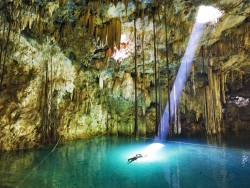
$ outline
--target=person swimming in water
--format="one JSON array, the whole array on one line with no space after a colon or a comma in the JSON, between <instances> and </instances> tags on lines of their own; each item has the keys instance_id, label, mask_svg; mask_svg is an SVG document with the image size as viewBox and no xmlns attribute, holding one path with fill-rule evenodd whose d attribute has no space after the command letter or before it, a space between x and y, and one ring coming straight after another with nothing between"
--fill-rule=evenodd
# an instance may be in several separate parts
<instances>
[{"instance_id":1,"label":"person swimming in water","mask_svg":"<svg viewBox=\"0 0 250 188\"><path fill-rule=\"evenodd\" d=\"M138 159L139 158L145 157L147 155L143 156L141 155L143 154L135 154L137 155L133 157L128 159L128 163L130 163Z\"/></svg>"}]
</instances>

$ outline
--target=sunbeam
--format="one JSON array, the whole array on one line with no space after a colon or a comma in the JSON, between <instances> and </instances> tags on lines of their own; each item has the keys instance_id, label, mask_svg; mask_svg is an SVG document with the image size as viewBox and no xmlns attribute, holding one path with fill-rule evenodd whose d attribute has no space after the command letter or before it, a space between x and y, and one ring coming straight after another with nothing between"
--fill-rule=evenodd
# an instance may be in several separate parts
<instances>
[{"instance_id":1,"label":"sunbeam","mask_svg":"<svg viewBox=\"0 0 250 188\"><path fill-rule=\"evenodd\" d=\"M168 102L166 106L163 114L161 119L161 123L159 127L158 133L160 138L162 139L166 139L168 133L169 125L169 119L170 117L170 122L172 122L174 118L174 113L179 103L180 98L182 93L182 91L186 83L195 54L198 45L203 33L205 26L205 24L209 22L214 23L216 23L218 19L222 16L223 12L213 7L209 6L200 6L199 9L196 19L196 21L189 40L186 50L182 59L181 64L174 83L170 94L170 114L168 111L169 107L169 103Z\"/></svg>"}]
</instances>

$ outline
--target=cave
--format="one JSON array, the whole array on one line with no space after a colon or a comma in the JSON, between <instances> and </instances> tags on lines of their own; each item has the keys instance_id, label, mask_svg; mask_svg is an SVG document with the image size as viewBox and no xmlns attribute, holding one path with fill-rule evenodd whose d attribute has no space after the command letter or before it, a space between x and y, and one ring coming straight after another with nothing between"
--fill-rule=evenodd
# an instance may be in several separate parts
<instances>
[{"instance_id":1,"label":"cave","mask_svg":"<svg viewBox=\"0 0 250 188\"><path fill-rule=\"evenodd\" d=\"M0 0L0 178L0 187L173 187L250 187L248 176L250 172L250 33L250 0L244 0L111 0Z\"/></svg>"}]
</instances>

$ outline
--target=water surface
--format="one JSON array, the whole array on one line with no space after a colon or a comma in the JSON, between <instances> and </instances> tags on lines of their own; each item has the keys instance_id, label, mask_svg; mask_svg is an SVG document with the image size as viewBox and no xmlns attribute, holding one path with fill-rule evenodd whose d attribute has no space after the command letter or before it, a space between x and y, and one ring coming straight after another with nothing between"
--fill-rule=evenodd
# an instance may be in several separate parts
<instances>
[{"instance_id":1,"label":"water surface","mask_svg":"<svg viewBox=\"0 0 250 188\"><path fill-rule=\"evenodd\" d=\"M224 147L218 147L213 145L170 141L163 142L163 147L157 151L151 147L148 152L147 149L154 141L149 139L137 139L126 137L107 137L103 136L85 140L80 140L59 144L57 148L52 152L53 147L46 148L34 151L28 151L4 153L0 154L0 187L87 187L85 188L98 187L106 188L141 187L145 188L154 187L188 187L192 188L199 187L203 188L228 187L250 187L249 175L250 173L250 150L246 148ZM140 158L128 165L127 160L138 153L147 153L146 157Z\"/></svg>"}]
</instances>

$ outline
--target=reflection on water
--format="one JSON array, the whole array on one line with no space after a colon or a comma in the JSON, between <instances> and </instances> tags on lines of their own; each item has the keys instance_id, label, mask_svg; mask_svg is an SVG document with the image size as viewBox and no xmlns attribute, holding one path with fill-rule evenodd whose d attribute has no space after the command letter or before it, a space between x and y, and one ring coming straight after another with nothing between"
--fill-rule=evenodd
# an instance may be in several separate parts
<instances>
[{"instance_id":1,"label":"reflection on water","mask_svg":"<svg viewBox=\"0 0 250 188\"><path fill-rule=\"evenodd\" d=\"M176 135L171 138L169 138L169 140L178 141L182 141L192 143L200 143L217 146L228 147L239 148L243 148L250 149L250 131L240 132L233 132L227 131L229 132L223 132L216 134L212 135L208 135L204 132L191 132L187 133L187 132L179 134L181 135Z\"/></svg>"},{"instance_id":2,"label":"reflection on water","mask_svg":"<svg viewBox=\"0 0 250 188\"><path fill-rule=\"evenodd\" d=\"M153 154L149 152L147 157L138 159L129 164L127 163L127 159L145 150L154 140L135 139L126 137L96 137L88 140L79 140L62 144L51 153L52 148L46 148L35 151L29 151L1 153L0 158L0 187L94 187L107 187L111 188L116 187L146 187L213 187L249 187L250 185L248 178L250 171L249 156L250 158L250 149L241 149L211 146L198 141L194 144L173 142L165 142L161 144L165 145L158 152Z\"/></svg>"}]
</instances>

